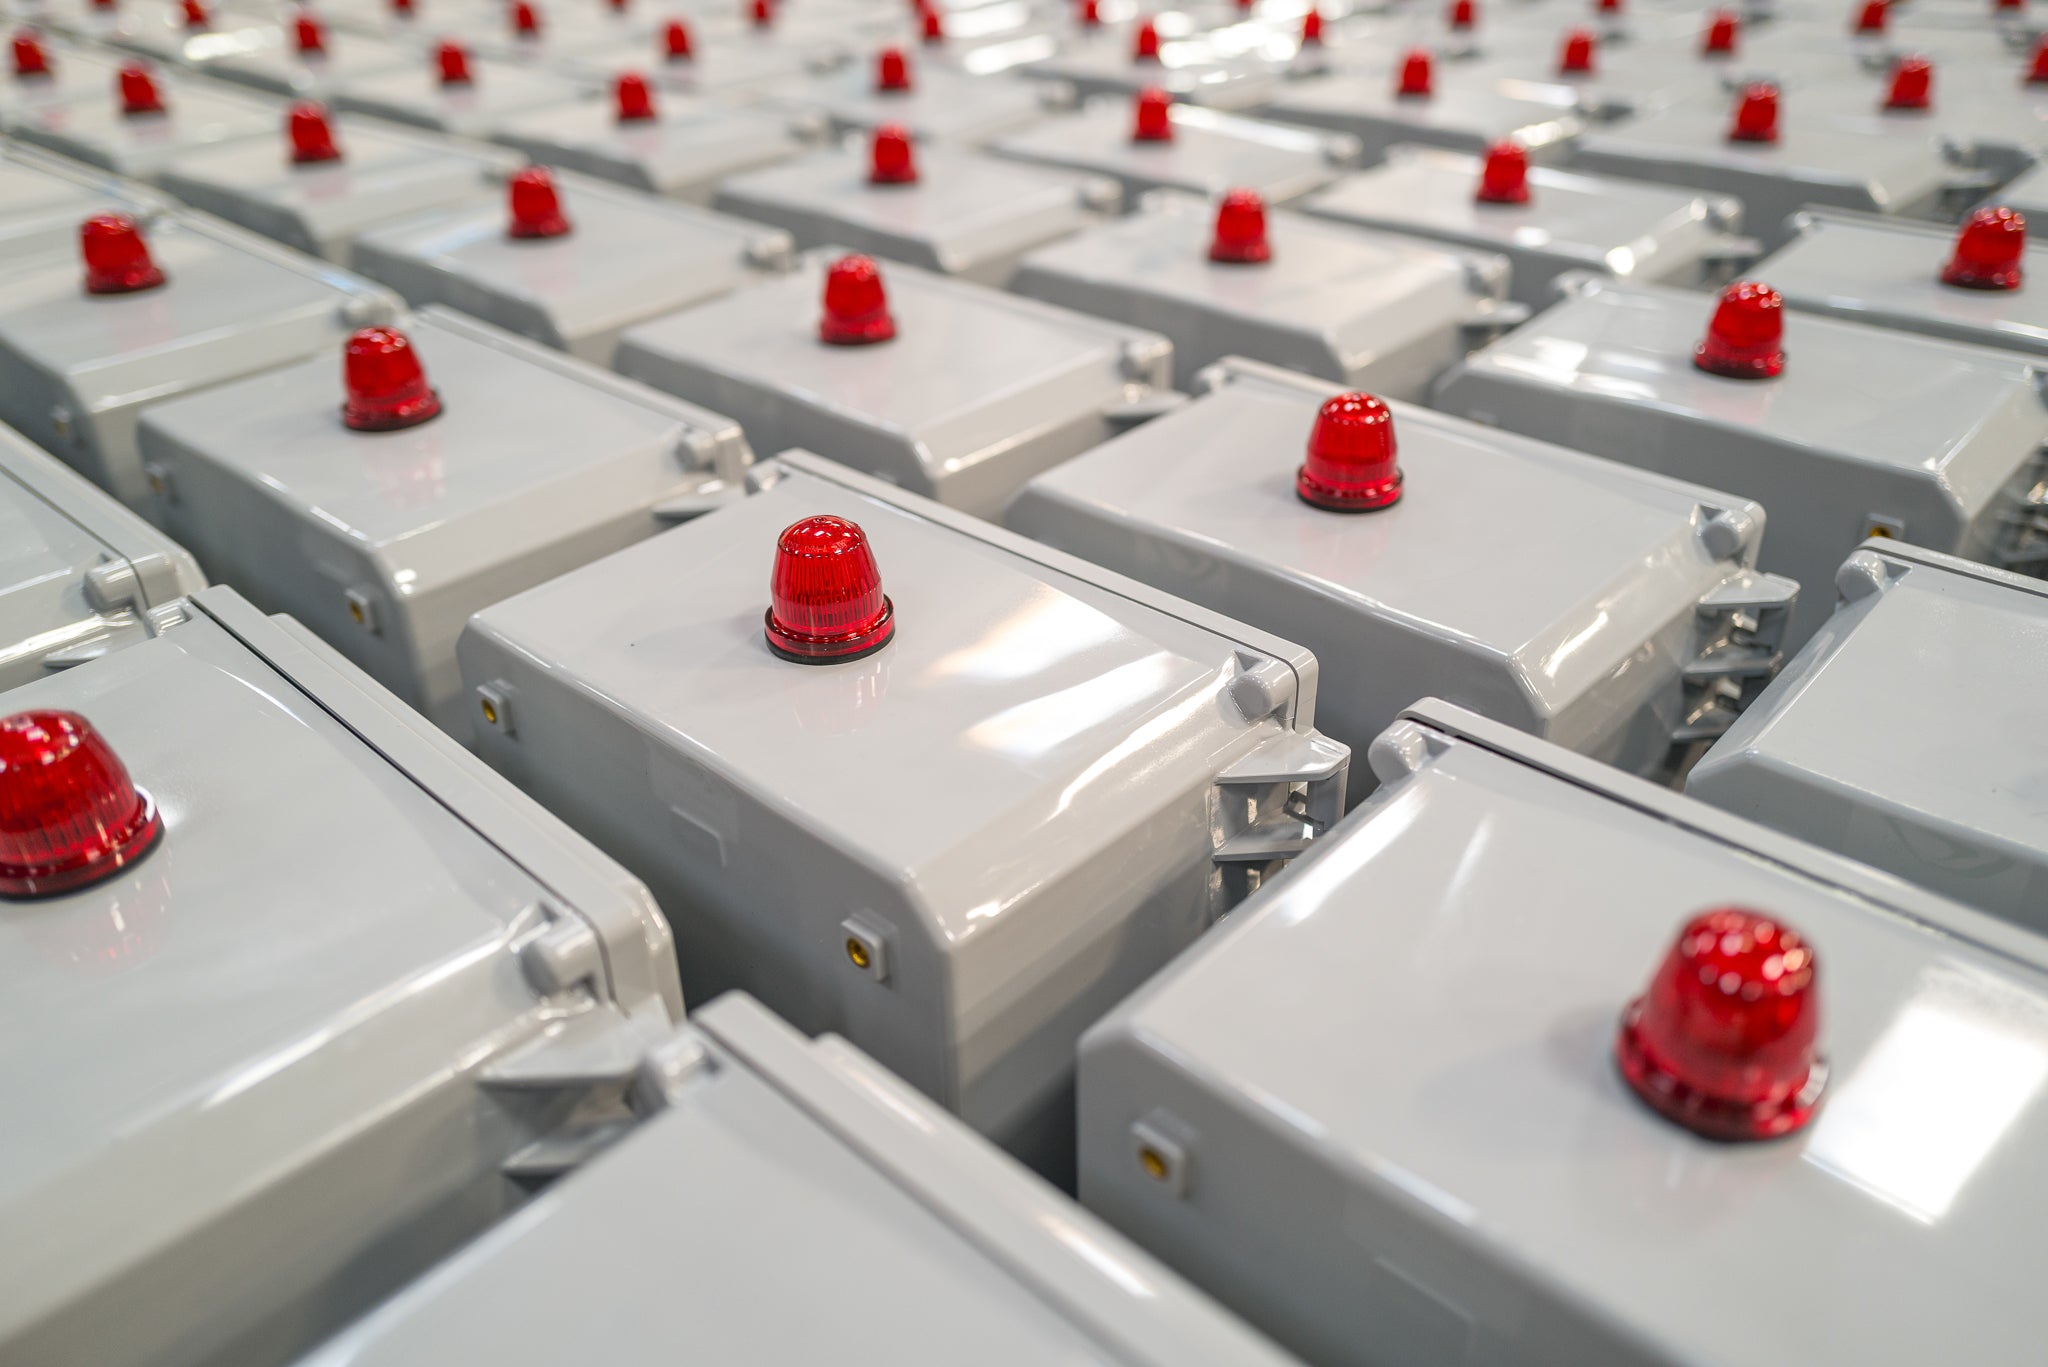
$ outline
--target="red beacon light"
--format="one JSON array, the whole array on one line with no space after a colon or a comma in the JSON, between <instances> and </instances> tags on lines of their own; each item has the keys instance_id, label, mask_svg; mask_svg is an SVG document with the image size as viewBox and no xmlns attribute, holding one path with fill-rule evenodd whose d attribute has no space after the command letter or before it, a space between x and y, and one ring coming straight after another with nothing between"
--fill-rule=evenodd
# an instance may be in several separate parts
<instances>
[{"instance_id":1,"label":"red beacon light","mask_svg":"<svg viewBox=\"0 0 2048 1367\"><path fill-rule=\"evenodd\" d=\"M131 63L121 68L117 78L117 86L122 115L129 118L161 115L167 112L160 87L147 68L139 63Z\"/></svg>"},{"instance_id":2,"label":"red beacon light","mask_svg":"<svg viewBox=\"0 0 2048 1367\"><path fill-rule=\"evenodd\" d=\"M182 0L181 7L183 25L189 31L204 31L210 27L210 16L200 0Z\"/></svg>"},{"instance_id":3,"label":"red beacon light","mask_svg":"<svg viewBox=\"0 0 2048 1367\"><path fill-rule=\"evenodd\" d=\"M1173 138L1173 125L1170 112L1171 97L1160 87L1146 87L1136 95L1133 141L1142 143L1153 142L1171 142Z\"/></svg>"},{"instance_id":4,"label":"red beacon light","mask_svg":"<svg viewBox=\"0 0 2048 1367\"><path fill-rule=\"evenodd\" d=\"M1529 202L1528 172L1529 166L1526 149L1516 142L1509 140L1494 144L1487 150L1475 199L1477 203L1517 205Z\"/></svg>"},{"instance_id":5,"label":"red beacon light","mask_svg":"<svg viewBox=\"0 0 2048 1367\"><path fill-rule=\"evenodd\" d=\"M644 77L635 72L626 72L617 77L614 87L616 121L622 124L650 122L656 120L657 114L651 89Z\"/></svg>"},{"instance_id":6,"label":"red beacon light","mask_svg":"<svg viewBox=\"0 0 2048 1367\"><path fill-rule=\"evenodd\" d=\"M1575 29L1565 35L1561 48L1558 68L1561 75L1591 75L1594 71L1595 37L1591 32L1583 29Z\"/></svg>"},{"instance_id":7,"label":"red beacon light","mask_svg":"<svg viewBox=\"0 0 2048 1367\"><path fill-rule=\"evenodd\" d=\"M1736 51L1740 26L1738 17L1730 11L1722 10L1712 13L1702 41L1702 55L1708 57L1732 57Z\"/></svg>"},{"instance_id":8,"label":"red beacon light","mask_svg":"<svg viewBox=\"0 0 2048 1367\"><path fill-rule=\"evenodd\" d=\"M1617 18L1621 16L1624 9L1623 0L1595 0L1594 9L1598 15L1608 18Z\"/></svg>"},{"instance_id":9,"label":"red beacon light","mask_svg":"<svg viewBox=\"0 0 2048 1367\"><path fill-rule=\"evenodd\" d=\"M780 533L770 583L770 605L765 616L765 637L770 650L782 659L805 664L824 664L859 659L886 646L894 634L893 605L883 591L879 569L864 530L854 521L830 515L815 515L793 524Z\"/></svg>"},{"instance_id":10,"label":"red beacon light","mask_svg":"<svg viewBox=\"0 0 2048 1367\"><path fill-rule=\"evenodd\" d=\"M1079 26L1088 29L1100 28L1102 23L1100 12L1099 0L1082 0L1079 15Z\"/></svg>"},{"instance_id":11,"label":"red beacon light","mask_svg":"<svg viewBox=\"0 0 2048 1367\"><path fill-rule=\"evenodd\" d=\"M1984 290L2018 290L2022 284L2027 222L2022 214L2006 206L1987 206L1974 211L1959 233L1951 259L1941 273L1942 282L1957 287Z\"/></svg>"},{"instance_id":12,"label":"red beacon light","mask_svg":"<svg viewBox=\"0 0 2048 1367\"><path fill-rule=\"evenodd\" d=\"M407 336L393 328L371 327L356 331L345 343L343 423L352 430L374 432L401 430L427 422L442 411L438 396L428 384L421 364Z\"/></svg>"},{"instance_id":13,"label":"red beacon light","mask_svg":"<svg viewBox=\"0 0 2048 1367\"><path fill-rule=\"evenodd\" d=\"M821 340L832 345L864 345L888 341L896 335L895 322L889 310L885 287L877 263L867 255L849 254L830 264L825 278L819 334Z\"/></svg>"},{"instance_id":14,"label":"red beacon light","mask_svg":"<svg viewBox=\"0 0 2048 1367\"><path fill-rule=\"evenodd\" d=\"M1780 293L1763 283L1740 280L1727 286L1721 293L1704 339L1695 349L1694 362L1698 369L1726 378L1757 379L1776 377L1783 371L1787 355L1783 349L1783 308Z\"/></svg>"},{"instance_id":15,"label":"red beacon light","mask_svg":"<svg viewBox=\"0 0 2048 1367\"><path fill-rule=\"evenodd\" d=\"M510 20L513 36L520 41L537 41L541 35L541 21L538 9L527 0L519 0L510 10Z\"/></svg>"},{"instance_id":16,"label":"red beacon light","mask_svg":"<svg viewBox=\"0 0 2048 1367\"><path fill-rule=\"evenodd\" d=\"M877 127L872 134L869 182L876 185L899 185L916 184L918 177L911 137L906 127L894 124L885 124Z\"/></svg>"},{"instance_id":17,"label":"red beacon light","mask_svg":"<svg viewBox=\"0 0 2048 1367\"><path fill-rule=\"evenodd\" d=\"M294 19L293 27L295 48L300 58L318 58L326 55L326 34L323 24L311 13L301 12Z\"/></svg>"},{"instance_id":18,"label":"red beacon light","mask_svg":"<svg viewBox=\"0 0 2048 1367\"><path fill-rule=\"evenodd\" d=\"M1303 500L1322 509L1343 512L1366 512L1385 508L1400 500L1404 480L1397 463L1397 450L1391 412L1381 400L1365 393L1350 392L1329 399L1319 410L1309 437L1305 462L1297 471L1296 491Z\"/></svg>"},{"instance_id":19,"label":"red beacon light","mask_svg":"<svg viewBox=\"0 0 2048 1367\"><path fill-rule=\"evenodd\" d=\"M672 62L694 61L693 44L688 26L681 20L671 20L665 26L663 32L663 52L666 60Z\"/></svg>"},{"instance_id":20,"label":"red beacon light","mask_svg":"<svg viewBox=\"0 0 2048 1367\"><path fill-rule=\"evenodd\" d=\"M1890 86L1883 108L1890 111L1923 111L1931 108L1931 91L1934 68L1930 60L1921 56L1905 56L1894 65Z\"/></svg>"},{"instance_id":21,"label":"red beacon light","mask_svg":"<svg viewBox=\"0 0 2048 1367\"><path fill-rule=\"evenodd\" d=\"M1625 1008L1614 1051L1623 1077L1644 1102L1664 1117L1704 1137L1727 1141L1763 1140L1791 1134L1812 1119L1828 1074L1817 1052L1819 1013L1815 955L1797 932L1756 911L1723 907L1696 915L1685 924L1643 995Z\"/></svg>"},{"instance_id":22,"label":"red beacon light","mask_svg":"<svg viewBox=\"0 0 2048 1367\"><path fill-rule=\"evenodd\" d=\"M923 11L921 21L921 40L929 46L943 43L946 37L942 15L937 8L928 8Z\"/></svg>"},{"instance_id":23,"label":"red beacon light","mask_svg":"<svg viewBox=\"0 0 2048 1367\"><path fill-rule=\"evenodd\" d=\"M1322 46L1324 39L1324 20L1319 10L1312 5L1303 16L1300 37L1300 45L1305 48Z\"/></svg>"},{"instance_id":24,"label":"red beacon light","mask_svg":"<svg viewBox=\"0 0 2048 1367\"><path fill-rule=\"evenodd\" d=\"M1228 191L1220 200L1209 255L1210 261L1237 264L1255 264L1270 261L1272 253L1268 235L1266 207L1262 196L1255 190L1241 188Z\"/></svg>"},{"instance_id":25,"label":"red beacon light","mask_svg":"<svg viewBox=\"0 0 2048 1367\"><path fill-rule=\"evenodd\" d=\"M1866 0L1858 10L1852 29L1853 34L1860 36L1872 36L1885 34L1888 22L1888 0Z\"/></svg>"},{"instance_id":26,"label":"red beacon light","mask_svg":"<svg viewBox=\"0 0 2048 1367\"><path fill-rule=\"evenodd\" d=\"M136 221L127 215L110 213L90 216L81 224L80 247L85 269L84 291L93 295L113 295L139 292L163 285L167 276L154 262Z\"/></svg>"},{"instance_id":27,"label":"red beacon light","mask_svg":"<svg viewBox=\"0 0 2048 1367\"><path fill-rule=\"evenodd\" d=\"M2048 35L2043 35L2035 44L2025 84L2032 85L2048 84Z\"/></svg>"},{"instance_id":28,"label":"red beacon light","mask_svg":"<svg viewBox=\"0 0 2048 1367\"><path fill-rule=\"evenodd\" d=\"M1732 142L1776 143L1778 139L1779 91L1774 84L1760 82L1746 85L1740 95L1727 139Z\"/></svg>"},{"instance_id":29,"label":"red beacon light","mask_svg":"<svg viewBox=\"0 0 2048 1367\"><path fill-rule=\"evenodd\" d=\"M1451 0L1448 10L1447 19L1448 26L1452 31L1463 32L1472 30L1476 25L1477 12L1476 7L1476 0Z\"/></svg>"},{"instance_id":30,"label":"red beacon light","mask_svg":"<svg viewBox=\"0 0 2048 1367\"><path fill-rule=\"evenodd\" d=\"M32 31L24 29L14 34L11 41L13 74L18 79L30 79L45 78L52 74L47 50L37 35Z\"/></svg>"},{"instance_id":31,"label":"red beacon light","mask_svg":"<svg viewBox=\"0 0 2048 1367\"><path fill-rule=\"evenodd\" d=\"M393 16L402 21L409 21L415 17L415 0L390 0L390 9Z\"/></svg>"},{"instance_id":32,"label":"red beacon light","mask_svg":"<svg viewBox=\"0 0 2048 1367\"><path fill-rule=\"evenodd\" d=\"M1133 53L1133 60L1140 63L1156 63L1160 61L1160 41L1155 22L1150 16L1140 21L1135 31Z\"/></svg>"},{"instance_id":33,"label":"red beacon light","mask_svg":"<svg viewBox=\"0 0 2048 1367\"><path fill-rule=\"evenodd\" d=\"M883 49L877 54L875 88L878 93L908 92L913 88L910 62L901 48L891 47Z\"/></svg>"},{"instance_id":34,"label":"red beacon light","mask_svg":"<svg viewBox=\"0 0 2048 1367\"><path fill-rule=\"evenodd\" d=\"M164 826L151 796L137 787L113 750L86 718L64 710L23 711L0 719L0 897L34 898L75 890L102 880L141 859L155 846Z\"/></svg>"},{"instance_id":35,"label":"red beacon light","mask_svg":"<svg viewBox=\"0 0 2048 1367\"><path fill-rule=\"evenodd\" d=\"M773 25L774 15L770 0L752 0L749 12L750 22L756 29L767 29Z\"/></svg>"},{"instance_id":36,"label":"red beacon light","mask_svg":"<svg viewBox=\"0 0 2048 1367\"><path fill-rule=\"evenodd\" d=\"M1433 91L1433 60L1428 50L1418 48L1408 52L1401 63L1396 92L1397 96L1403 98L1429 98Z\"/></svg>"},{"instance_id":37,"label":"red beacon light","mask_svg":"<svg viewBox=\"0 0 2048 1367\"><path fill-rule=\"evenodd\" d=\"M557 189L548 170L540 166L528 166L513 173L508 179L508 237L517 240L549 239L566 235L571 231L571 224L564 214Z\"/></svg>"},{"instance_id":38,"label":"red beacon light","mask_svg":"<svg viewBox=\"0 0 2048 1367\"><path fill-rule=\"evenodd\" d=\"M471 85L473 81L468 52L461 44L451 41L444 41L437 47L436 56L440 84L444 87L458 87Z\"/></svg>"},{"instance_id":39,"label":"red beacon light","mask_svg":"<svg viewBox=\"0 0 2048 1367\"><path fill-rule=\"evenodd\" d=\"M335 140L330 120L324 107L317 103L300 101L289 109L286 123L291 162L296 165L303 165L339 161L342 154Z\"/></svg>"}]
</instances>

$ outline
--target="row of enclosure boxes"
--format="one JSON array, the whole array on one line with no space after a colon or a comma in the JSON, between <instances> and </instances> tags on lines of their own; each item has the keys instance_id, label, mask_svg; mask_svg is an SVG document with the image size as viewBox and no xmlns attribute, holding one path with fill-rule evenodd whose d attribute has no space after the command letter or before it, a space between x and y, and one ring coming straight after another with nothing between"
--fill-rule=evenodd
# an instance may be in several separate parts
<instances>
[{"instance_id":1,"label":"row of enclosure boxes","mask_svg":"<svg viewBox=\"0 0 2048 1367\"><path fill-rule=\"evenodd\" d=\"M2048 794L2048 532L2048 252L2025 235L2048 196L2048 41L2024 2L1783 0L1736 16L1650 0L1342 4L1032 0L0 0L0 1076L15 1116L1 1143L0 1364L114 1367L615 1363L1444 1364L2032 1363L2048 1325L2029 1283L2048 1239Z\"/></svg>"}]
</instances>

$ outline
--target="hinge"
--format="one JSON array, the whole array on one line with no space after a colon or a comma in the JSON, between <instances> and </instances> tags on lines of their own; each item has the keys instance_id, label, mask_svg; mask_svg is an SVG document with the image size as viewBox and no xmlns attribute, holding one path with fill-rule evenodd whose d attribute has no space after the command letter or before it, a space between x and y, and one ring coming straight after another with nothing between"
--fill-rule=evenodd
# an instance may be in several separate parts
<instances>
[{"instance_id":1,"label":"hinge","mask_svg":"<svg viewBox=\"0 0 2048 1367\"><path fill-rule=\"evenodd\" d=\"M1283 730L1227 767L1217 778L1217 816L1213 859L1220 864L1262 864L1293 858L1342 816L1350 755L1348 748L1317 733Z\"/></svg>"},{"instance_id":2,"label":"hinge","mask_svg":"<svg viewBox=\"0 0 2048 1367\"><path fill-rule=\"evenodd\" d=\"M1697 607L1697 652L1681 671L1683 702L1680 722L1673 730L1673 741L1683 744L1718 738L1776 675L1782 660L1782 643L1799 590L1797 583L1779 576L1746 569L1722 582L1701 599Z\"/></svg>"}]
</instances>

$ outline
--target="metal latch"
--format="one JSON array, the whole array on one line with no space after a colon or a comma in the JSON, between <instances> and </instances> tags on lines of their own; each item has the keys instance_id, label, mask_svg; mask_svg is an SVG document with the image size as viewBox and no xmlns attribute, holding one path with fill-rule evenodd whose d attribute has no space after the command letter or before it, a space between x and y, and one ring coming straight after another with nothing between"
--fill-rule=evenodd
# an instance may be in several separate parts
<instances>
[{"instance_id":1,"label":"metal latch","mask_svg":"<svg viewBox=\"0 0 2048 1367\"><path fill-rule=\"evenodd\" d=\"M1233 763L1217 776L1214 860L1220 864L1264 864L1297 856L1342 815L1350 755L1348 748L1319 734L1284 730Z\"/></svg>"},{"instance_id":2,"label":"metal latch","mask_svg":"<svg viewBox=\"0 0 2048 1367\"><path fill-rule=\"evenodd\" d=\"M1722 736L1776 674L1782 662L1782 642L1799 590L1794 580L1745 569L1726 580L1701 599L1697 607L1699 650L1682 671L1683 710L1672 739L1683 744Z\"/></svg>"}]
</instances>

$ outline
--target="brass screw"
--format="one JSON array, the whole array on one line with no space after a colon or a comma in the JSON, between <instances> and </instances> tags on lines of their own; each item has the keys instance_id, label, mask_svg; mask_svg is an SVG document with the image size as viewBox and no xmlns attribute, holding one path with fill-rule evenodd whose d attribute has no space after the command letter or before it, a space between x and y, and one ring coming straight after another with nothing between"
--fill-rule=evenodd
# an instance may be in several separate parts
<instances>
[{"instance_id":1,"label":"brass screw","mask_svg":"<svg viewBox=\"0 0 2048 1367\"><path fill-rule=\"evenodd\" d=\"M1169 1166L1165 1157L1156 1149L1149 1145L1140 1146L1138 1154L1139 1161L1146 1174L1154 1180L1165 1181L1169 1174Z\"/></svg>"},{"instance_id":2,"label":"brass screw","mask_svg":"<svg viewBox=\"0 0 2048 1367\"><path fill-rule=\"evenodd\" d=\"M364 624L366 619L362 602L351 599L347 604L349 613L353 621L359 626Z\"/></svg>"},{"instance_id":3,"label":"brass screw","mask_svg":"<svg viewBox=\"0 0 2048 1367\"><path fill-rule=\"evenodd\" d=\"M1892 539L1894 534L1890 529L1882 526L1872 526L1868 531L1868 536L1887 539Z\"/></svg>"},{"instance_id":4,"label":"brass screw","mask_svg":"<svg viewBox=\"0 0 2048 1367\"><path fill-rule=\"evenodd\" d=\"M858 968L865 970L871 966L872 957L867 947L856 938L848 937L845 943L845 950L850 961Z\"/></svg>"},{"instance_id":5,"label":"brass screw","mask_svg":"<svg viewBox=\"0 0 2048 1367\"><path fill-rule=\"evenodd\" d=\"M480 704L482 713L487 723L495 726L498 721L498 714L494 703L488 698L482 698Z\"/></svg>"}]
</instances>

